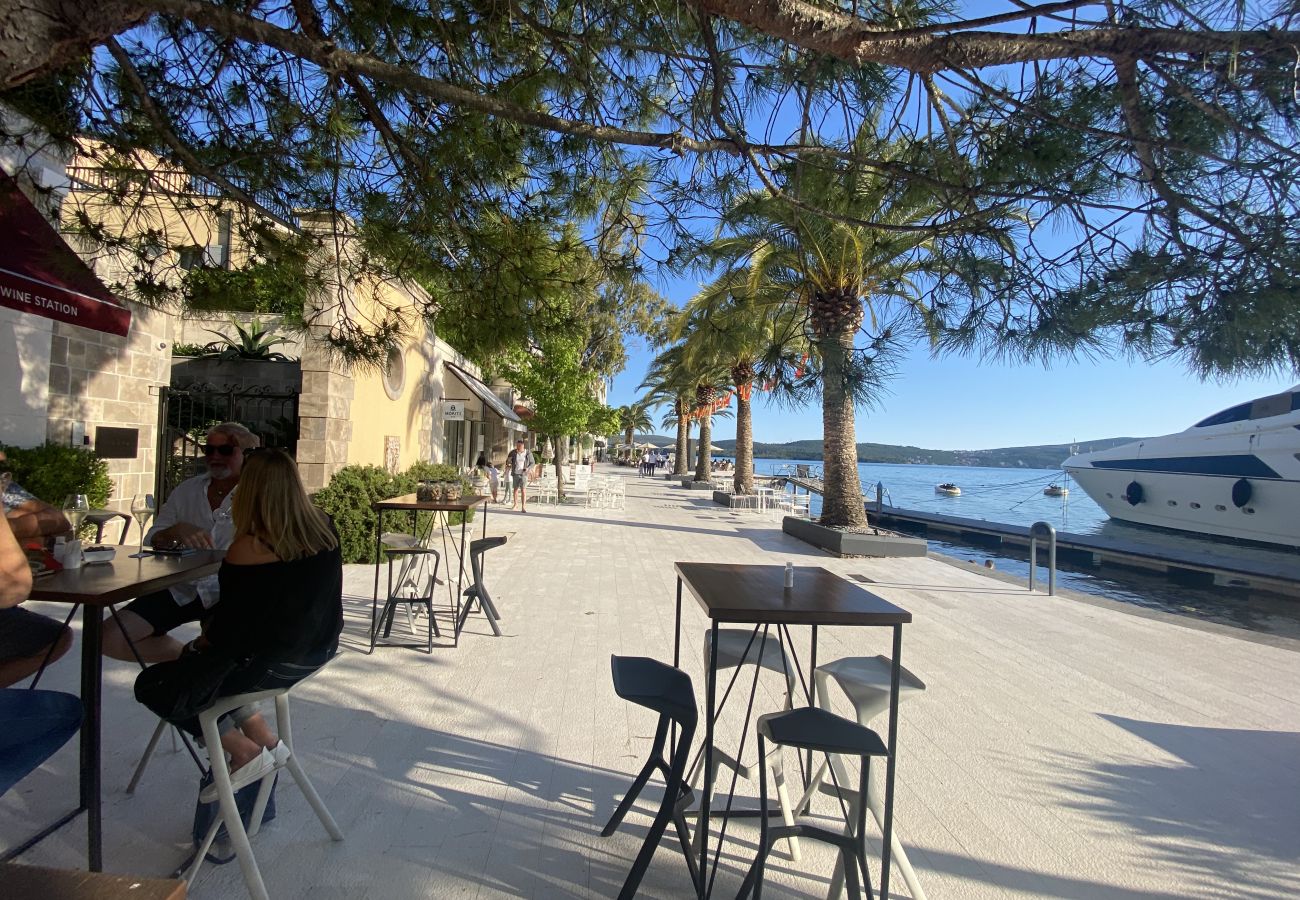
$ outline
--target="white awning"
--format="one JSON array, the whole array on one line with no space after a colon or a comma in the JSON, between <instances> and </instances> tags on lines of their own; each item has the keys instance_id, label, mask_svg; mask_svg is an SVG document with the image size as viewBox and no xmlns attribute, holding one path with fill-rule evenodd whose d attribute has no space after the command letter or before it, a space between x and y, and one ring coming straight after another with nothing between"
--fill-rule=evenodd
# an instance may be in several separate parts
<instances>
[{"instance_id":1,"label":"white awning","mask_svg":"<svg viewBox=\"0 0 1300 900\"><path fill-rule=\"evenodd\" d=\"M488 408L505 420L509 427L524 431L525 427L520 417L484 383L476 377L452 363L445 363L445 367Z\"/></svg>"}]
</instances>

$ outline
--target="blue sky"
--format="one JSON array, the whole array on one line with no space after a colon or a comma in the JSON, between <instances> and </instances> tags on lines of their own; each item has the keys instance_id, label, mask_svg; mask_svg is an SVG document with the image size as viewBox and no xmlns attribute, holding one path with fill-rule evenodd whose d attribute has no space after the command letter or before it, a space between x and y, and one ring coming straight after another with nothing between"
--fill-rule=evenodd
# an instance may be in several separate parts
<instances>
[{"instance_id":1,"label":"blue sky","mask_svg":"<svg viewBox=\"0 0 1300 900\"><path fill-rule=\"evenodd\" d=\"M1208 415L1239 402L1288 389L1300 379L1283 377L1203 383L1174 361L1151 364L1120 359L1063 361L1046 368L955 357L932 359L926 349L918 349L901 365L886 397L874 408L857 410L857 440L938 449L971 449L1072 442L1124 436L1150 436L1183 430ZM764 406L761 392L755 392L754 435L758 441L779 442L821 438L820 407L792 410ZM653 354L634 339L629 339L629 366L614 379L608 402L614 406L632 403L643 393L638 389ZM688 299L697 282L683 280L656 285L667 298L680 306ZM734 419L715 419L714 439L735 438Z\"/></svg>"}]
</instances>

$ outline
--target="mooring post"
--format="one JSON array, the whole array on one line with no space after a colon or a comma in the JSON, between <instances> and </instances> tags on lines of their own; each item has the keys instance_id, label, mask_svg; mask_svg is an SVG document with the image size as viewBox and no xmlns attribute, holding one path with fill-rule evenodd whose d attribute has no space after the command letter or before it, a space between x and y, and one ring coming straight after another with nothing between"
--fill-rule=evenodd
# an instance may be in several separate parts
<instances>
[{"instance_id":1,"label":"mooring post","mask_svg":"<svg viewBox=\"0 0 1300 900\"><path fill-rule=\"evenodd\" d=\"M1029 564L1029 589L1034 591L1036 580L1036 558L1039 535L1042 534L1048 540L1048 596L1054 596L1056 580L1056 533L1054 528L1050 523L1043 521L1037 521L1030 527Z\"/></svg>"}]
</instances>

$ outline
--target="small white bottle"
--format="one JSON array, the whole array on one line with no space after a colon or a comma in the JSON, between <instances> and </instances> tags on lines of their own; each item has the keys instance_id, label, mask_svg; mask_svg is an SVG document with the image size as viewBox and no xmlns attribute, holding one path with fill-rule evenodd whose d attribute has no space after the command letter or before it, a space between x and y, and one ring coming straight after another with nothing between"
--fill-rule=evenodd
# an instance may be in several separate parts
<instances>
[{"instance_id":1,"label":"small white bottle","mask_svg":"<svg viewBox=\"0 0 1300 900\"><path fill-rule=\"evenodd\" d=\"M62 566L67 547L67 541L65 537L60 536L55 538L54 545L51 553L55 561L61 564Z\"/></svg>"},{"instance_id":2,"label":"small white bottle","mask_svg":"<svg viewBox=\"0 0 1300 900\"><path fill-rule=\"evenodd\" d=\"M792 562L787 561L785 568L785 575L784 586L788 589L794 587L794 567Z\"/></svg>"}]
</instances>

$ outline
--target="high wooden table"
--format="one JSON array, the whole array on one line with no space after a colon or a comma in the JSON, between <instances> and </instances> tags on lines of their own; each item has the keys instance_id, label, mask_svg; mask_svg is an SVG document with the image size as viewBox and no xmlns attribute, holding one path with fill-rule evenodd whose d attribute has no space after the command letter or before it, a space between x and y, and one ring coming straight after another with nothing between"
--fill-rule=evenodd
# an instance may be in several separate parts
<instances>
[{"instance_id":1,"label":"high wooden table","mask_svg":"<svg viewBox=\"0 0 1300 900\"><path fill-rule=\"evenodd\" d=\"M64 825L81 812L87 812L89 870L95 872L102 871L101 748L102 617L104 609L149 593L216 573L225 553L218 551L198 551L191 555L179 557L149 555L135 560L120 551L111 563L88 565L38 578L30 595L31 599L81 606L83 615L81 674L81 696L83 715L80 737L80 799L78 807L27 841L5 853L3 860L12 859Z\"/></svg>"},{"instance_id":2,"label":"high wooden table","mask_svg":"<svg viewBox=\"0 0 1300 900\"><path fill-rule=\"evenodd\" d=\"M813 704L813 672L816 667L817 636L819 625L892 627L893 643L888 732L880 891L881 900L888 898L897 738L897 710L901 665L902 626L912 621L911 613L820 567L795 567L794 588L784 587L785 566L676 562L677 578L674 665L680 667L682 603L684 589L694 597L711 621L710 646L717 648L720 624L751 624L755 631L774 626L788 638L789 625L811 626L811 650L807 681L804 686L808 703ZM704 745L704 780L697 831L702 834L699 893L702 898L712 891L712 878L708 866L714 735L716 709L717 652L711 654L706 680L707 706ZM714 857L714 874L723 847L720 835Z\"/></svg>"},{"instance_id":3,"label":"high wooden table","mask_svg":"<svg viewBox=\"0 0 1300 900\"><path fill-rule=\"evenodd\" d=\"M458 646L461 616L460 607L465 569L467 523L469 511L480 504L483 509L482 533L485 538L489 498L485 495L466 495L455 501L420 501L415 493L375 502L371 507L376 513L376 564L372 612L371 642L370 653L375 649L378 624L378 604L384 516L386 512L409 511L414 524L418 512L462 512L458 552L458 571L456 595L453 601L453 646ZM448 524L442 523L445 552Z\"/></svg>"}]
</instances>

